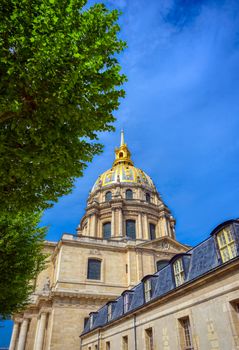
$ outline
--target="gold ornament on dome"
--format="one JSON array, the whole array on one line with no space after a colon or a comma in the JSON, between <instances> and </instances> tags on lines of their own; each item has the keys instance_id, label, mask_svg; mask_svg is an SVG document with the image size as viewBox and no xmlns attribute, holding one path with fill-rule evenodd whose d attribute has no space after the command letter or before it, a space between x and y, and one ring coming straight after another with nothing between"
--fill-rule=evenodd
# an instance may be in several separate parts
<instances>
[{"instance_id":1,"label":"gold ornament on dome","mask_svg":"<svg viewBox=\"0 0 239 350\"><path fill-rule=\"evenodd\" d=\"M115 149L115 160L111 169L108 170L99 176L92 189L92 192L96 190L101 187L119 183L138 184L143 184L153 189L155 188L153 182L149 176L145 172L140 169L135 167L133 162L131 158L131 154L128 148L126 143L124 141L124 133L125 132L121 131L121 142L120 147Z\"/></svg>"}]
</instances>

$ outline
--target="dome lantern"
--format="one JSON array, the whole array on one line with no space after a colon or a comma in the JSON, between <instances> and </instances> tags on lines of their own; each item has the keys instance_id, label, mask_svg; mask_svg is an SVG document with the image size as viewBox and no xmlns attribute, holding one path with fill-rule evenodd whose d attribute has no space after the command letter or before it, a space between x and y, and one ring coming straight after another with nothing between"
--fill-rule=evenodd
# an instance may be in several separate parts
<instances>
[{"instance_id":1,"label":"dome lantern","mask_svg":"<svg viewBox=\"0 0 239 350\"><path fill-rule=\"evenodd\" d=\"M121 140L120 147L115 149L115 160L113 164L113 167L121 163L129 165L134 165L131 159L131 154L128 148L126 143L124 141L124 132L125 131L121 130Z\"/></svg>"}]
</instances>

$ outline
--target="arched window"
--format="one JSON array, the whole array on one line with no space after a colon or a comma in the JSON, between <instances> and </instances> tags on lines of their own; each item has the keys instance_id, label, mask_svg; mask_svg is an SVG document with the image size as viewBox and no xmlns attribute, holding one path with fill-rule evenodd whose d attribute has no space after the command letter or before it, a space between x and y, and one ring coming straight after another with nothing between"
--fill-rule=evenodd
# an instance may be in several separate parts
<instances>
[{"instance_id":1,"label":"arched window","mask_svg":"<svg viewBox=\"0 0 239 350\"><path fill-rule=\"evenodd\" d=\"M112 194L109 190L107 193L106 191L105 197L105 201L109 201L112 200Z\"/></svg>"},{"instance_id":2,"label":"arched window","mask_svg":"<svg viewBox=\"0 0 239 350\"><path fill-rule=\"evenodd\" d=\"M101 261L97 259L88 259L88 264L87 279L101 280Z\"/></svg>"},{"instance_id":3,"label":"arched window","mask_svg":"<svg viewBox=\"0 0 239 350\"><path fill-rule=\"evenodd\" d=\"M231 230L231 226L228 226L220 231L217 235L217 240L221 256L223 262L225 262L237 256L237 250L235 242L232 231Z\"/></svg>"},{"instance_id":4,"label":"arched window","mask_svg":"<svg viewBox=\"0 0 239 350\"><path fill-rule=\"evenodd\" d=\"M182 259L180 258L173 263L173 267L175 280L176 287L179 286L184 283L185 279L183 264Z\"/></svg>"},{"instance_id":5,"label":"arched window","mask_svg":"<svg viewBox=\"0 0 239 350\"><path fill-rule=\"evenodd\" d=\"M122 158L124 154L122 153L124 152L120 152L119 155L120 158Z\"/></svg>"},{"instance_id":6,"label":"arched window","mask_svg":"<svg viewBox=\"0 0 239 350\"><path fill-rule=\"evenodd\" d=\"M154 224L150 223L149 225L149 229L150 239L153 240L156 238L156 226Z\"/></svg>"},{"instance_id":7,"label":"arched window","mask_svg":"<svg viewBox=\"0 0 239 350\"><path fill-rule=\"evenodd\" d=\"M126 191L126 199L129 200L133 199L133 194L132 190L128 189Z\"/></svg>"},{"instance_id":8,"label":"arched window","mask_svg":"<svg viewBox=\"0 0 239 350\"><path fill-rule=\"evenodd\" d=\"M160 270L168 264L168 260L160 260L156 262L157 271L159 271Z\"/></svg>"},{"instance_id":9,"label":"arched window","mask_svg":"<svg viewBox=\"0 0 239 350\"><path fill-rule=\"evenodd\" d=\"M150 203L151 199L150 194L148 193L145 194L146 202Z\"/></svg>"},{"instance_id":10,"label":"arched window","mask_svg":"<svg viewBox=\"0 0 239 350\"><path fill-rule=\"evenodd\" d=\"M108 223L104 223L103 226L103 238L106 239L107 239L111 237L111 222L106 222Z\"/></svg>"},{"instance_id":11,"label":"arched window","mask_svg":"<svg viewBox=\"0 0 239 350\"><path fill-rule=\"evenodd\" d=\"M126 235L127 237L132 239L136 239L136 235L135 220L126 220Z\"/></svg>"}]
</instances>

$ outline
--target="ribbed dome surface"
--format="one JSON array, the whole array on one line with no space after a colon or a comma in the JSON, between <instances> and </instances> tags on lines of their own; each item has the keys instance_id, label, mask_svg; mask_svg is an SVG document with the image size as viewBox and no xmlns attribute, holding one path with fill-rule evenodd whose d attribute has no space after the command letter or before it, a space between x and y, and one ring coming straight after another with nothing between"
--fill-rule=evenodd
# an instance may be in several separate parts
<instances>
[{"instance_id":1,"label":"ribbed dome surface","mask_svg":"<svg viewBox=\"0 0 239 350\"><path fill-rule=\"evenodd\" d=\"M153 182L149 176L143 171L140 169L128 164L119 163L99 176L92 189L92 192L96 190L100 187L104 187L110 185L119 183L130 184L142 184L153 189L155 188Z\"/></svg>"}]
</instances>

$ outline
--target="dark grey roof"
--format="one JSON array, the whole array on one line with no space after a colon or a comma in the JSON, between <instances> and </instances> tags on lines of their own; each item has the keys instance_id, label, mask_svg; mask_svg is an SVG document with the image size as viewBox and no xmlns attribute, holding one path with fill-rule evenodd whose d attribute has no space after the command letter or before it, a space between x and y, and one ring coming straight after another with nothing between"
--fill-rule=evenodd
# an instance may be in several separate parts
<instances>
[{"instance_id":1,"label":"dark grey roof","mask_svg":"<svg viewBox=\"0 0 239 350\"><path fill-rule=\"evenodd\" d=\"M237 257L239 254L239 219L235 220L229 220L217 226L211 233L209 238L205 240L185 253L176 254L169 262L167 265L153 275L149 275L144 277L141 282L129 291L129 307L127 314L146 304L144 297L144 282L147 278L151 278L152 294L150 302L153 300L157 300L174 289L182 287L185 283L189 283L195 279L201 277L212 270L222 265L224 265L221 259L216 240L215 235L223 228L230 225L233 231L237 247ZM88 321L82 334L85 334L92 330L105 325L123 316L124 315L123 304L123 298L127 291L124 291L112 304L112 317L110 321L107 320L107 309L109 302L100 309L96 313L92 313L94 318L93 321L93 327L90 329ZM185 282L180 286L176 288L172 265L180 256L182 258L185 276Z\"/></svg>"}]
</instances>

